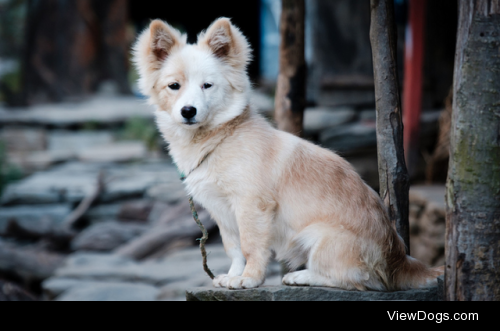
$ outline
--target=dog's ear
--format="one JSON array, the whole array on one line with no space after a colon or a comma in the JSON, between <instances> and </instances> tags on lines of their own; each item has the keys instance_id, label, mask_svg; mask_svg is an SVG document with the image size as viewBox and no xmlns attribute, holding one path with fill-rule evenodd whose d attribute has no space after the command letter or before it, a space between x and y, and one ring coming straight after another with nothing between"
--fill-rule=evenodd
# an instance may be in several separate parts
<instances>
[{"instance_id":1,"label":"dog's ear","mask_svg":"<svg viewBox=\"0 0 500 331\"><path fill-rule=\"evenodd\" d=\"M176 47L180 47L186 44L186 36L181 34L180 32L161 20L153 20L150 25L139 37L134 47L134 61L142 74L150 74L160 69L163 63Z\"/></svg>"},{"instance_id":2,"label":"dog's ear","mask_svg":"<svg viewBox=\"0 0 500 331\"><path fill-rule=\"evenodd\" d=\"M180 32L164 22L160 20L154 20L150 25L150 48L152 53L155 57L157 61L163 62L171 53L174 48L181 45L183 41Z\"/></svg>"},{"instance_id":3,"label":"dog's ear","mask_svg":"<svg viewBox=\"0 0 500 331\"><path fill-rule=\"evenodd\" d=\"M139 73L139 87L144 95L151 95L151 91L156 82L159 71L162 67L163 63L174 50L181 47L186 44L187 37L166 23L160 20L153 20L150 25L149 28L142 32L134 46L133 53L133 61Z\"/></svg>"},{"instance_id":4,"label":"dog's ear","mask_svg":"<svg viewBox=\"0 0 500 331\"><path fill-rule=\"evenodd\" d=\"M206 47L217 57L238 69L244 69L251 59L251 50L248 42L239 29L234 26L228 18L220 18L213 23L206 31L198 36L198 44Z\"/></svg>"}]
</instances>

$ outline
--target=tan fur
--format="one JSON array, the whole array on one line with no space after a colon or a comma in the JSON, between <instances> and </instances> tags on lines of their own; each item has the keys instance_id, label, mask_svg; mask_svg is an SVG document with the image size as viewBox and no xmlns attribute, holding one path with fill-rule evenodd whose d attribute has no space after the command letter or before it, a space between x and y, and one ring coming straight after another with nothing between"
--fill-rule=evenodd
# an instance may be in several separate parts
<instances>
[{"instance_id":1,"label":"tan fur","mask_svg":"<svg viewBox=\"0 0 500 331\"><path fill-rule=\"evenodd\" d=\"M404 245L388 218L386 210L378 195L364 183L349 163L334 153L272 127L253 108L250 101L250 86L245 69L250 59L250 48L242 33L227 20L223 18L213 23L205 33L200 34L197 45L185 45L181 36L165 23L153 23L152 28L160 31L142 34L136 47L136 64L148 67L141 70L142 90L159 109L156 114L158 127L169 145L171 155L182 172L189 174L185 182L187 191L210 212L219 226L226 250L233 263L228 274L218 276L214 281L215 287L242 288L256 287L264 283L266 267L273 254L280 260L287 262L293 271L305 263L307 269L286 275L282 281L288 285L327 286L361 290L394 290L425 286L434 280L441 271L429 269L419 262L405 255ZM156 55L145 38L153 38L157 35L162 36L163 40L175 40L174 46L161 48L168 49L165 59L161 52ZM185 103L192 103L199 108L195 125L188 125L179 114ZM180 83L183 87L178 91L168 90L168 84L173 81ZM160 67L152 72L147 65L150 60L160 61ZM215 86L205 91L202 84L208 80Z\"/></svg>"}]
</instances>

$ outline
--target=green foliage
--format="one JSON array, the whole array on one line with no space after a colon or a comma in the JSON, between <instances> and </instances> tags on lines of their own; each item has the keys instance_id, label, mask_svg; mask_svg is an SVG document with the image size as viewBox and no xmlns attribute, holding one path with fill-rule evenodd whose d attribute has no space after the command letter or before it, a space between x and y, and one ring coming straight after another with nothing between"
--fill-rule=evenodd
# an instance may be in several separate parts
<instances>
[{"instance_id":1,"label":"green foliage","mask_svg":"<svg viewBox=\"0 0 500 331\"><path fill-rule=\"evenodd\" d=\"M19 180L23 178L23 174L21 170L13 165L9 164L7 157L6 149L4 143L0 141L0 195L6 186L10 183Z\"/></svg>"},{"instance_id":2,"label":"green foliage","mask_svg":"<svg viewBox=\"0 0 500 331\"><path fill-rule=\"evenodd\" d=\"M0 77L2 88L0 88L0 101L7 101L5 95L3 95L2 90L4 89L8 90L11 94L16 94L20 93L21 89L21 71L18 67L14 71L8 72L0 76Z\"/></svg>"},{"instance_id":3,"label":"green foliage","mask_svg":"<svg viewBox=\"0 0 500 331\"><path fill-rule=\"evenodd\" d=\"M128 120L125 124L125 126L121 133L120 132L119 138L125 140L139 140L145 143L145 144L149 150L153 150L158 149L159 134L157 128L151 120L138 117L136 117Z\"/></svg>"}]
</instances>

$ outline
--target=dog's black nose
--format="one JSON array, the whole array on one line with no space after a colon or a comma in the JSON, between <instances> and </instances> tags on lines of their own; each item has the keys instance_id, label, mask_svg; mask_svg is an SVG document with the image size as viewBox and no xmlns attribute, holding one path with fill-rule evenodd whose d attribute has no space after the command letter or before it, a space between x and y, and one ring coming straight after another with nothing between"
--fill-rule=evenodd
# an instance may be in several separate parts
<instances>
[{"instance_id":1,"label":"dog's black nose","mask_svg":"<svg viewBox=\"0 0 500 331\"><path fill-rule=\"evenodd\" d=\"M186 106L181 109L181 114L184 118L189 119L190 119L196 116L197 113L197 109L194 107L190 106Z\"/></svg>"}]
</instances>

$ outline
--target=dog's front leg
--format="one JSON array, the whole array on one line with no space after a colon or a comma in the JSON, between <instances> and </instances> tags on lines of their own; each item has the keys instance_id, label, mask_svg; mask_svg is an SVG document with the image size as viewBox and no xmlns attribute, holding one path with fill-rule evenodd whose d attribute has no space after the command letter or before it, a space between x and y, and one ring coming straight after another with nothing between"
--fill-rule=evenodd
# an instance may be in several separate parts
<instances>
[{"instance_id":1,"label":"dog's front leg","mask_svg":"<svg viewBox=\"0 0 500 331\"><path fill-rule=\"evenodd\" d=\"M245 203L240 204L236 214L240 235L240 239L242 252L247 262L242 275L230 278L227 285L228 289L245 289L258 287L264 283L266 270L267 265L271 256L270 246L272 233L272 221L274 217L275 203L259 198L247 199Z\"/></svg>"},{"instance_id":2,"label":"dog's front leg","mask_svg":"<svg viewBox=\"0 0 500 331\"><path fill-rule=\"evenodd\" d=\"M228 229L226 224L218 222L221 236L223 238L223 242L226 253L232 262L229 272L226 274L219 275L213 280L213 284L215 288L228 287L228 280L236 276L241 276L244 270L245 266L245 258L242 252L240 245L239 232L236 230L230 231L232 230Z\"/></svg>"}]
</instances>

